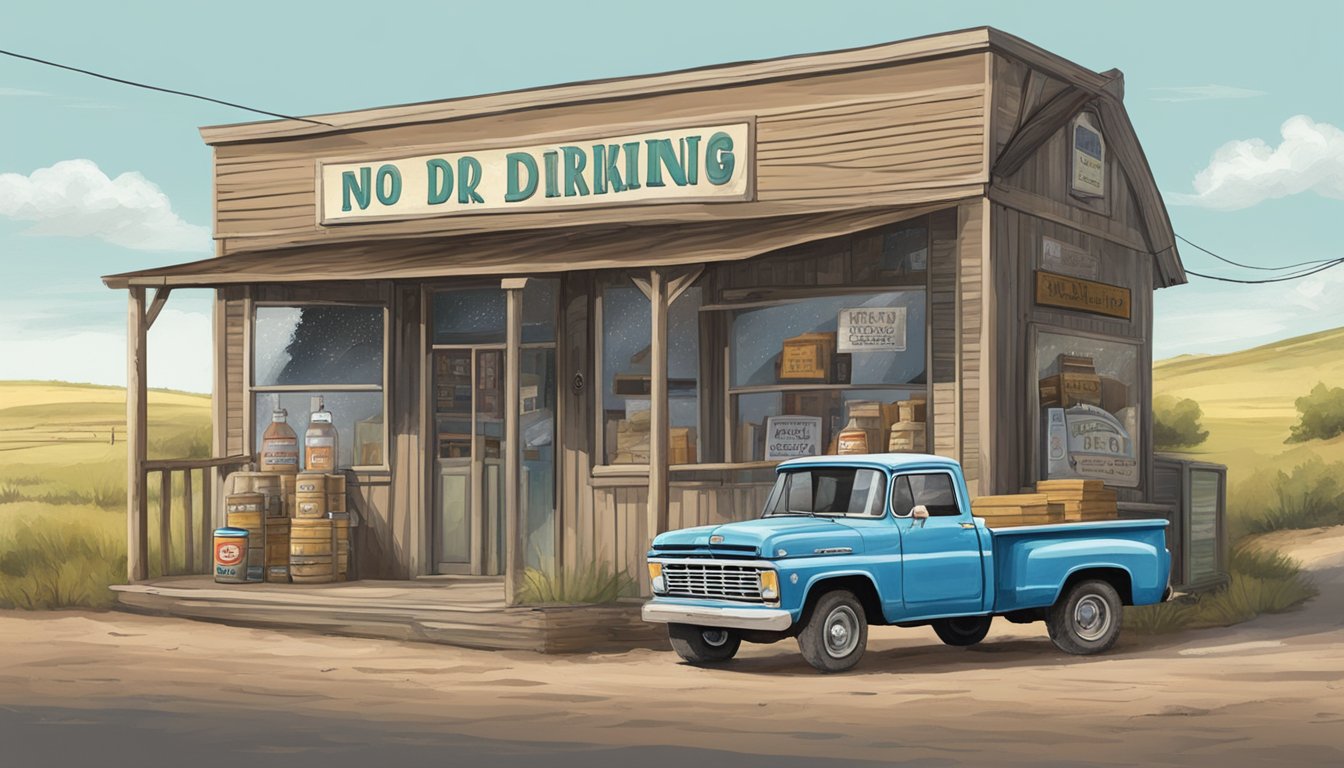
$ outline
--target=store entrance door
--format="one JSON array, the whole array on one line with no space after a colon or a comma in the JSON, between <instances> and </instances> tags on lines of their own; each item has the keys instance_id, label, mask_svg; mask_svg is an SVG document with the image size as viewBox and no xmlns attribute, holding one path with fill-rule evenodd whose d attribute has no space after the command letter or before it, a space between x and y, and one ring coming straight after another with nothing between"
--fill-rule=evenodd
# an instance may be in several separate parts
<instances>
[{"instance_id":1,"label":"store entrance door","mask_svg":"<svg viewBox=\"0 0 1344 768\"><path fill-rule=\"evenodd\" d=\"M504 517L502 505L503 460L507 440L504 427L504 348L498 345L472 345L447 348L436 347L432 353L432 408L434 419L434 558L438 574L500 575L503 571Z\"/></svg>"}]
</instances>

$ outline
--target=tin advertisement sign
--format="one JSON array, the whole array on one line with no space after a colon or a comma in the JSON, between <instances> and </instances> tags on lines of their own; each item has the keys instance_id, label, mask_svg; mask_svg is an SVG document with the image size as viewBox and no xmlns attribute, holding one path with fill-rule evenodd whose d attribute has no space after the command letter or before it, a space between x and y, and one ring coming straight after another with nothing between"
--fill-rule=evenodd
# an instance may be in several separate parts
<instances>
[{"instance_id":1,"label":"tin advertisement sign","mask_svg":"<svg viewBox=\"0 0 1344 768\"><path fill-rule=\"evenodd\" d=\"M1042 237L1040 266L1044 271L1092 280L1098 279L1100 268L1099 258L1083 249L1049 237Z\"/></svg>"},{"instance_id":2,"label":"tin advertisement sign","mask_svg":"<svg viewBox=\"0 0 1344 768\"><path fill-rule=\"evenodd\" d=\"M1085 113L1078 116L1072 127L1072 161L1071 190L1073 194L1082 197L1103 197L1105 193L1105 142L1099 129L1094 125L1090 116Z\"/></svg>"},{"instance_id":3,"label":"tin advertisement sign","mask_svg":"<svg viewBox=\"0 0 1344 768\"><path fill-rule=\"evenodd\" d=\"M1049 477L1079 477L1100 479L1109 485L1132 487L1138 486L1138 465L1134 443L1128 431L1115 416L1100 408L1088 405L1082 405L1067 409L1052 408L1047 411L1047 472Z\"/></svg>"},{"instance_id":4,"label":"tin advertisement sign","mask_svg":"<svg viewBox=\"0 0 1344 768\"><path fill-rule=\"evenodd\" d=\"M324 225L363 221L484 213L652 203L719 202L752 199L752 123L740 122L615 136L597 136L545 144L434 153L395 158L356 161L326 160L318 161L319 221Z\"/></svg>"},{"instance_id":5,"label":"tin advertisement sign","mask_svg":"<svg viewBox=\"0 0 1344 768\"><path fill-rule=\"evenodd\" d=\"M858 308L841 310L838 317L837 351L845 352L906 351L907 307L886 307L882 308Z\"/></svg>"},{"instance_id":6,"label":"tin advertisement sign","mask_svg":"<svg viewBox=\"0 0 1344 768\"><path fill-rule=\"evenodd\" d=\"M765 460L776 460L817 455L821 454L821 418L804 416L776 416L767 418L765 454Z\"/></svg>"}]
</instances>

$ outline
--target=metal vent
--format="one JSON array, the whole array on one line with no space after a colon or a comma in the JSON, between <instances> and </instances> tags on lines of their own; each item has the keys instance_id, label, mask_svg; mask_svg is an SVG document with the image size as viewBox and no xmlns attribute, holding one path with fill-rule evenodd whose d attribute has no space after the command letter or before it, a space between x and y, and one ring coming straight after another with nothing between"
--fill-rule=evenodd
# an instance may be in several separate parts
<instances>
[{"instance_id":1,"label":"metal vent","mask_svg":"<svg viewBox=\"0 0 1344 768\"><path fill-rule=\"evenodd\" d=\"M662 572L668 588L668 596L710 599L721 599L747 602L762 603L758 574L762 569L758 567L717 562L698 563L665 563Z\"/></svg>"}]
</instances>

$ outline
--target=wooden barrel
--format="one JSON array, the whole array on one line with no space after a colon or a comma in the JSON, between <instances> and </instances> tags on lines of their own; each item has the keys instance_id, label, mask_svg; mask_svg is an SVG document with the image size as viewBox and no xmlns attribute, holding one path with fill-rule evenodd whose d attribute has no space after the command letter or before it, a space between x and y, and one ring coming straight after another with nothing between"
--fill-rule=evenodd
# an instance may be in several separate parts
<instances>
[{"instance_id":1,"label":"wooden barrel","mask_svg":"<svg viewBox=\"0 0 1344 768\"><path fill-rule=\"evenodd\" d=\"M268 582L286 583L290 581L289 558L291 528L289 518L271 518L266 520L264 546L264 579Z\"/></svg>"},{"instance_id":2,"label":"wooden barrel","mask_svg":"<svg viewBox=\"0 0 1344 768\"><path fill-rule=\"evenodd\" d=\"M295 516L296 494L296 476L292 474L280 474L281 495L282 499L281 508L282 516L291 518Z\"/></svg>"},{"instance_id":3,"label":"wooden barrel","mask_svg":"<svg viewBox=\"0 0 1344 768\"><path fill-rule=\"evenodd\" d=\"M289 554L291 580L295 583L326 583L343 579L348 571L349 551L349 520L315 519L296 519L291 522Z\"/></svg>"},{"instance_id":4,"label":"wooden barrel","mask_svg":"<svg viewBox=\"0 0 1344 768\"><path fill-rule=\"evenodd\" d=\"M328 475L315 472L301 472L296 477L296 492L301 494L310 493L326 494L327 490L327 485Z\"/></svg>"},{"instance_id":5,"label":"wooden barrel","mask_svg":"<svg viewBox=\"0 0 1344 768\"><path fill-rule=\"evenodd\" d=\"M232 528L246 530L248 534L248 552L246 574L246 581L262 581L264 577L264 562L262 522L266 514L268 498L260 492L248 492L228 494L225 499L226 525Z\"/></svg>"}]
</instances>

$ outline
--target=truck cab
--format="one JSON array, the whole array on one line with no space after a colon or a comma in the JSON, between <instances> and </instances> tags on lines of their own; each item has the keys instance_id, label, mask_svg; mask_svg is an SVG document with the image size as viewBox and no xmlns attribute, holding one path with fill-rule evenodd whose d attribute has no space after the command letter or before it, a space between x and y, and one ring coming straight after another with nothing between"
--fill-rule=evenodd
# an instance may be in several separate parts
<instances>
[{"instance_id":1,"label":"truck cab","mask_svg":"<svg viewBox=\"0 0 1344 768\"><path fill-rule=\"evenodd\" d=\"M1056 646L1071 653L1096 653L1110 648L1119 634L1122 605L1158 602L1167 594L1170 559L1164 544L1165 520L1111 521L1038 526L994 531L974 516L960 464L944 457L913 454L799 458L779 465L776 481L759 519L673 531L657 536L647 557L654 597L643 609L644 620L667 624L672 647L690 663L719 663L731 659L742 642L773 642L794 636L805 658L818 670L830 672L851 668L862 656L869 625L933 626L941 640L952 645L970 645L982 640L996 614L1018 622L1045 620Z\"/></svg>"}]
</instances>

